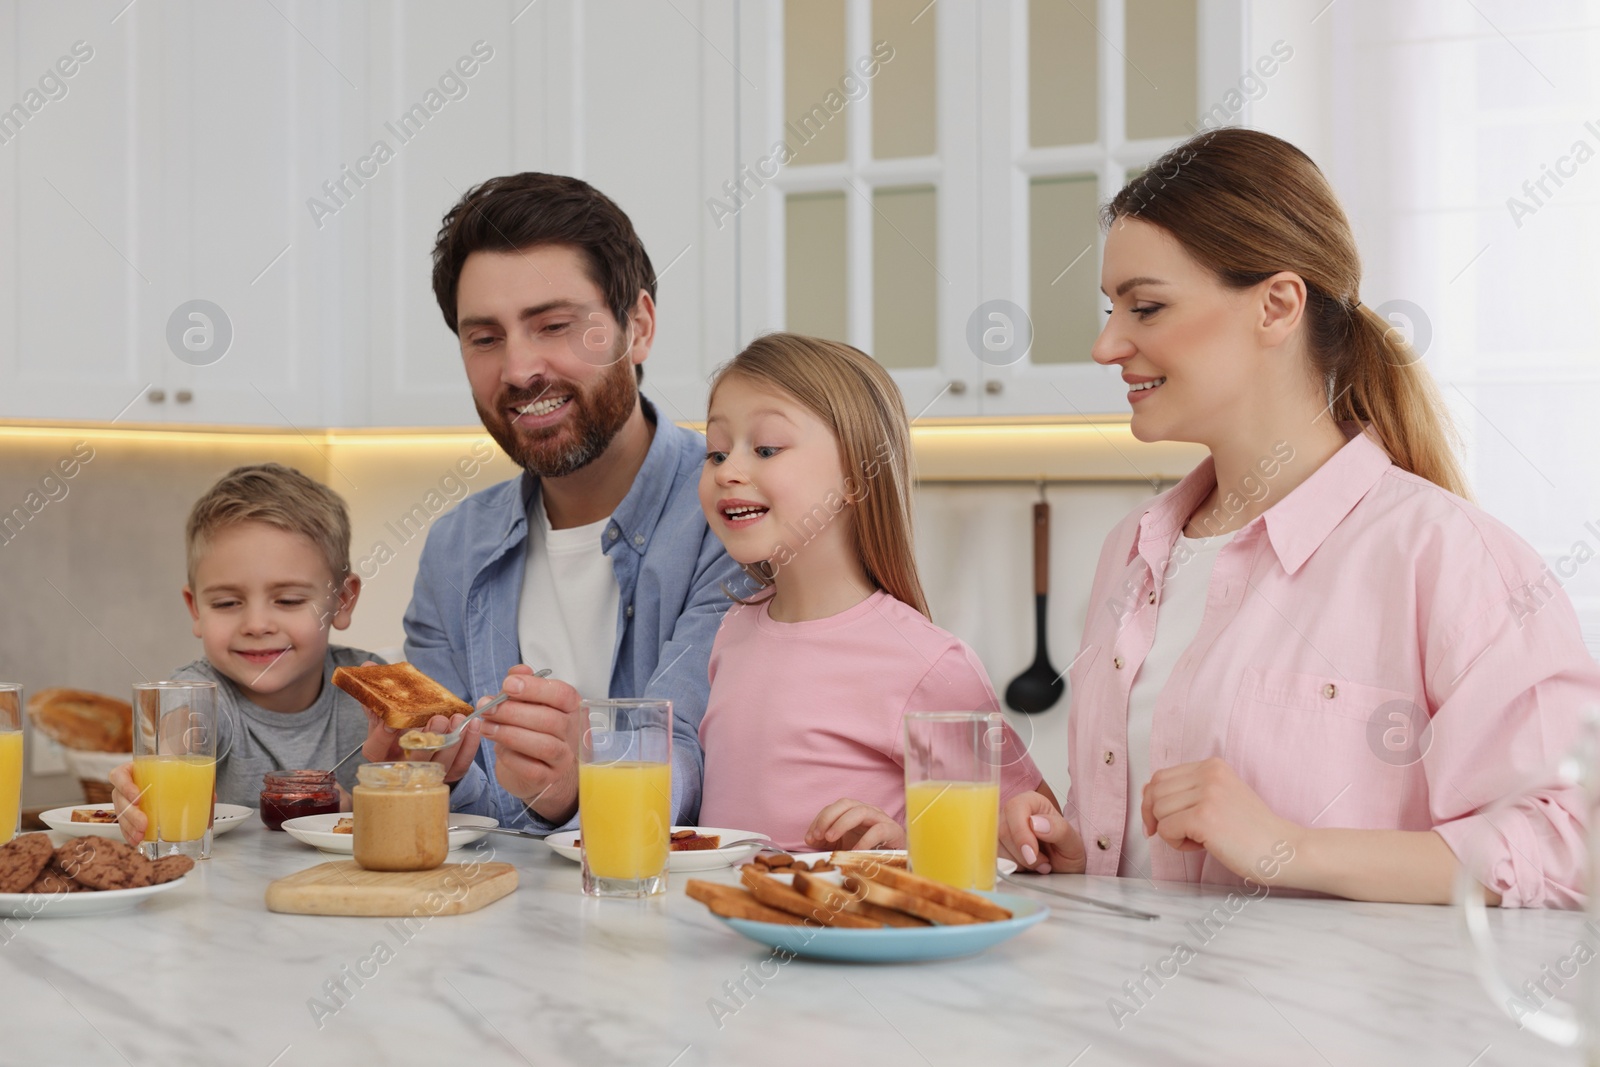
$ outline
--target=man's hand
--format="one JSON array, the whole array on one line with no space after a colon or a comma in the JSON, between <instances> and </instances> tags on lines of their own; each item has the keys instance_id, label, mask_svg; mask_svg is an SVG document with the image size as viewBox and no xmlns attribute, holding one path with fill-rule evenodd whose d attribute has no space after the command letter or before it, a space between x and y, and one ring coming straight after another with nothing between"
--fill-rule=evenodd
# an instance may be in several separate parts
<instances>
[{"instance_id":1,"label":"man's hand","mask_svg":"<svg viewBox=\"0 0 1600 1067\"><path fill-rule=\"evenodd\" d=\"M817 850L846 850L898 849L906 847L906 832L891 816L874 806L848 799L841 799L822 809L807 829L805 839L807 846Z\"/></svg>"},{"instance_id":2,"label":"man's hand","mask_svg":"<svg viewBox=\"0 0 1600 1067\"><path fill-rule=\"evenodd\" d=\"M542 819L559 825L571 818L578 805L578 750L583 726L578 692L568 683L552 678L537 678L529 666L519 664L511 668L501 688L510 698L480 719L482 736L495 744L497 782Z\"/></svg>"},{"instance_id":3,"label":"man's hand","mask_svg":"<svg viewBox=\"0 0 1600 1067\"><path fill-rule=\"evenodd\" d=\"M1082 840L1072 825L1046 797L1036 792L1027 792L1014 797L1004 805L1000 820L1000 846L1022 869L1042 873L1083 873L1086 868L1087 856Z\"/></svg>"}]
</instances>

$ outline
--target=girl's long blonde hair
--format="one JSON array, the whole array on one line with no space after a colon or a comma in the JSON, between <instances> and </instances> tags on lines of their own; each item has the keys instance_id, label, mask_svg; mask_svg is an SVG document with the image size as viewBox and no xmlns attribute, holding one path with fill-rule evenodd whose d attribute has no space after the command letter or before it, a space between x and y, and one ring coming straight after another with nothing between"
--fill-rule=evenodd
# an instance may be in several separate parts
<instances>
[{"instance_id":1,"label":"girl's long blonde hair","mask_svg":"<svg viewBox=\"0 0 1600 1067\"><path fill-rule=\"evenodd\" d=\"M735 375L793 398L825 422L838 442L850 507L855 548L867 574L876 587L931 618L917 570L913 546L909 425L900 391L886 369L858 349L836 341L789 333L772 333L755 339L743 352L719 369L710 389L712 398L725 378ZM745 572L761 588L773 586L772 572L748 565Z\"/></svg>"},{"instance_id":2,"label":"girl's long blonde hair","mask_svg":"<svg viewBox=\"0 0 1600 1067\"><path fill-rule=\"evenodd\" d=\"M1143 220L1166 230L1198 261L1230 287L1248 288L1282 270L1298 274L1308 287L1306 318L1311 370L1324 387L1334 420L1356 422L1383 447L1396 465L1465 498L1470 493L1455 454L1455 434L1430 372L1390 323L1360 302L1361 264L1349 222L1325 176L1309 157L1287 141L1257 130L1224 128L1201 133L1167 152L1124 186L1103 209L1102 222L1108 227L1125 217Z\"/></svg>"}]
</instances>

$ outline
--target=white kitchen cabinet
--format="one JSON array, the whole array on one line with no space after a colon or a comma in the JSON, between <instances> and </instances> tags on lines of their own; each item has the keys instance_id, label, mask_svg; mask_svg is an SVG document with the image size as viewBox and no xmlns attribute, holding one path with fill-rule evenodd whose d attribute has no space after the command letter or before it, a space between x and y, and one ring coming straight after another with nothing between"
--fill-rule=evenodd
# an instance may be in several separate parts
<instances>
[{"instance_id":1,"label":"white kitchen cabinet","mask_svg":"<svg viewBox=\"0 0 1600 1067\"><path fill-rule=\"evenodd\" d=\"M320 320L337 248L294 247L294 200L304 170L318 162L323 106L340 81L299 35L320 33L318 7L286 8L296 27L269 5L215 5L183 1L128 10L28 3L5 8L19 67L4 84L28 86L80 40L89 57L67 83L68 93L34 113L0 155L0 246L12 251L0 282L0 336L7 336L0 416L306 427L329 422L338 400L323 388L328 334ZM174 311L198 299L221 310L180 319L178 355L167 336Z\"/></svg>"}]
</instances>

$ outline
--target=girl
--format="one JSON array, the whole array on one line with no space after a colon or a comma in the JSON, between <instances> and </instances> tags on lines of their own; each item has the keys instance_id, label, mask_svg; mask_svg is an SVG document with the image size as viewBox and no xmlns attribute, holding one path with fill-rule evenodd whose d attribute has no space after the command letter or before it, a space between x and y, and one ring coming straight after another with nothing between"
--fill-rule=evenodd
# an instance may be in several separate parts
<instances>
[{"instance_id":1,"label":"girl","mask_svg":"<svg viewBox=\"0 0 1600 1067\"><path fill-rule=\"evenodd\" d=\"M1091 354L1127 381L1138 439L1202 442L1212 454L1175 487L1127 517L1104 542L1081 651L1071 670L1070 784L1064 818L1042 794L1013 799L1002 818L1002 845L1032 869L1238 884L1243 880L1379 901L1447 903L1461 863L1505 906L1581 906L1585 853L1581 801L1575 789L1524 787L1576 738L1579 706L1600 700L1600 670L1584 648L1574 611L1528 544L1468 501L1429 374L1380 317L1359 303L1360 261L1345 216L1318 167L1290 144L1256 130L1222 129L1190 139L1126 186L1106 207L1103 285L1113 307ZM1511 793L1514 805L1487 817L1480 808Z\"/></svg>"},{"instance_id":2,"label":"girl","mask_svg":"<svg viewBox=\"0 0 1600 1067\"><path fill-rule=\"evenodd\" d=\"M839 342L775 333L758 339L719 372L712 385L700 498L708 523L749 576L753 599L734 598L714 642L709 667L711 690L700 734L705 760L701 823L761 830L783 847L840 848L904 847L903 714L920 710L998 710L996 696L979 661L965 643L930 622L912 549L908 424L900 395L888 373L864 353ZM1010 728L1004 736L1002 799L1046 787Z\"/></svg>"}]
</instances>

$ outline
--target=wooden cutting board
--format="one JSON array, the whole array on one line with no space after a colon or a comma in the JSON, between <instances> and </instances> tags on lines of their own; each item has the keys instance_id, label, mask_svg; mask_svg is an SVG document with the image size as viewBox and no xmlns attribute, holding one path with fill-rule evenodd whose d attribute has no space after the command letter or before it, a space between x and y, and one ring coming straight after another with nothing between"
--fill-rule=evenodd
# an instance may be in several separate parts
<instances>
[{"instance_id":1,"label":"wooden cutting board","mask_svg":"<svg viewBox=\"0 0 1600 1067\"><path fill-rule=\"evenodd\" d=\"M511 893L518 885L517 871L509 864L501 862L478 863L469 875L464 864L447 864L433 870L417 872L381 872L365 870L352 861L328 861L274 881L266 888L267 909L283 913L350 916L415 916L452 915L475 911Z\"/></svg>"}]
</instances>

